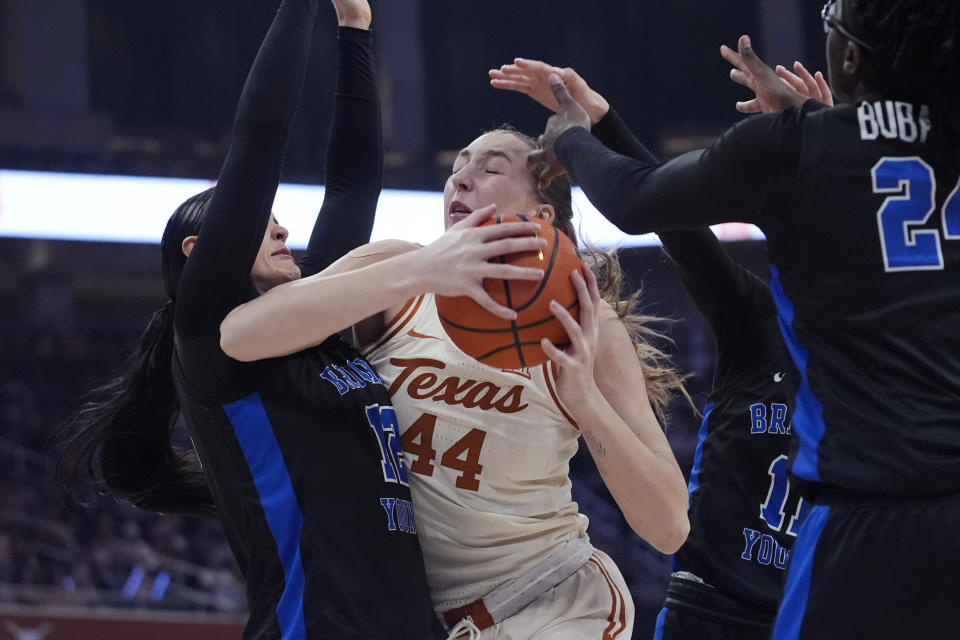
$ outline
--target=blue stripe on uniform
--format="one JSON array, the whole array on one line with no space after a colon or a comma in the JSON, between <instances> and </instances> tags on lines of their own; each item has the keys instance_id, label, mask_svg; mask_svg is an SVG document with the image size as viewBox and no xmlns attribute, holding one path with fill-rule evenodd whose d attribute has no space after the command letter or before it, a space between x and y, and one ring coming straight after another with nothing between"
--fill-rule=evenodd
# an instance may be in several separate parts
<instances>
[{"instance_id":1,"label":"blue stripe on uniform","mask_svg":"<svg viewBox=\"0 0 960 640\"><path fill-rule=\"evenodd\" d=\"M704 442L707 436L708 428L708 423L710 414L714 408L714 403L709 403L705 406L703 417L700 428L698 432L698 439L688 485L688 493L692 496L699 486L700 481L699 477L701 468Z\"/></svg>"},{"instance_id":2,"label":"blue stripe on uniform","mask_svg":"<svg viewBox=\"0 0 960 640\"><path fill-rule=\"evenodd\" d=\"M665 619L667 612L667 608L663 607L659 613L656 620L655 633L653 640L662 640L663 638Z\"/></svg>"},{"instance_id":3,"label":"blue stripe on uniform","mask_svg":"<svg viewBox=\"0 0 960 640\"><path fill-rule=\"evenodd\" d=\"M798 640L809 599L814 560L817 544L830 514L830 506L818 505L811 509L800 531L792 552L783 595L771 640Z\"/></svg>"},{"instance_id":4,"label":"blue stripe on uniform","mask_svg":"<svg viewBox=\"0 0 960 640\"><path fill-rule=\"evenodd\" d=\"M285 576L284 590L280 597L276 612L283 640L306 637L303 607L303 596L305 580L299 543L303 525L302 515L279 444L259 395L255 393L241 400L228 404L223 407L231 422L250 469L268 525L276 543L279 557Z\"/></svg>"},{"instance_id":5,"label":"blue stripe on uniform","mask_svg":"<svg viewBox=\"0 0 960 640\"><path fill-rule=\"evenodd\" d=\"M794 475L813 481L820 481L818 449L826 429L823 414L823 405L813 392L810 386L807 369L809 355L797 339L793 329L795 311L781 284L778 267L770 264L770 287L778 312L778 322L790 355L799 372L801 381L795 397L795 408L792 423L800 443L799 449L791 470Z\"/></svg>"}]
</instances>

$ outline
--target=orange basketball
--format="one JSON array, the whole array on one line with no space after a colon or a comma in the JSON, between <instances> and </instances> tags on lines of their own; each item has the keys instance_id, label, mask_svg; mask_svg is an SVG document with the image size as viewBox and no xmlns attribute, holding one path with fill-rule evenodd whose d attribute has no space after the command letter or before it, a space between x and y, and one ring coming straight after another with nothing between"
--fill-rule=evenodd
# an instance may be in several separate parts
<instances>
[{"instance_id":1,"label":"orange basketball","mask_svg":"<svg viewBox=\"0 0 960 640\"><path fill-rule=\"evenodd\" d=\"M570 278L572 272L581 267L581 259L572 241L563 233L547 222L533 218L541 227L539 235L547 240L547 246L540 251L524 252L499 256L500 261L516 265L543 269L545 277L540 281L484 279L484 287L493 299L517 312L517 319L510 321L494 316L468 297L436 297L439 318L448 336L461 350L483 363L494 367L510 369L537 366L548 359L540 345L541 338L546 337L559 346L568 344L569 339L563 326L550 311L549 302L554 299L564 306L579 320L579 300ZM529 221L529 217L510 214L489 219L484 225Z\"/></svg>"}]
</instances>

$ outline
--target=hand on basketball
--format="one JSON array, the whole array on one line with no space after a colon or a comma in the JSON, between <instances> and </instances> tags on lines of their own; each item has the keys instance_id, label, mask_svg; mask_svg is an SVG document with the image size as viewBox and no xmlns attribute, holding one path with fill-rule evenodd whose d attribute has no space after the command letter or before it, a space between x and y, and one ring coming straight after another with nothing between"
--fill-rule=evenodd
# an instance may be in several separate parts
<instances>
[{"instance_id":1,"label":"hand on basketball","mask_svg":"<svg viewBox=\"0 0 960 640\"><path fill-rule=\"evenodd\" d=\"M798 90L798 86L807 86L803 74L809 75L805 68L798 78L800 83L794 83L789 72L781 67L783 74L775 71L758 57L752 47L749 36L743 35L738 42L738 51L734 51L725 45L721 45L721 56L734 67L730 72L730 76L733 81L754 91L755 96L752 100L736 102L736 110L746 113L765 113L778 112L793 106L799 107L809 97L814 97ZM823 88L826 87L826 94L829 95L829 90L820 73L821 88L815 78L813 84L819 96L823 96Z\"/></svg>"},{"instance_id":2,"label":"hand on basketball","mask_svg":"<svg viewBox=\"0 0 960 640\"><path fill-rule=\"evenodd\" d=\"M549 76L550 88L558 104L557 112L548 119L545 131L538 140L541 149L530 152L527 156L527 167L537 175L539 187L543 189L547 188L554 178L564 174L566 170L555 154L554 145L558 137L571 128L579 126L590 130L590 118L584 108L573 99L559 75L552 72Z\"/></svg>"},{"instance_id":3,"label":"hand on basketball","mask_svg":"<svg viewBox=\"0 0 960 640\"><path fill-rule=\"evenodd\" d=\"M557 391L564 402L574 405L578 403L591 391L598 391L594 376L594 368L599 336L599 312L603 303L600 296L595 275L588 267L582 266L580 270L572 272L571 279L578 295L580 324L559 302L551 301L550 308L555 317L563 324L570 341L570 346L564 351L545 338L541 339L541 347L549 358L558 368Z\"/></svg>"},{"instance_id":4,"label":"hand on basketball","mask_svg":"<svg viewBox=\"0 0 960 640\"><path fill-rule=\"evenodd\" d=\"M482 286L484 278L540 281L544 275L543 270L490 261L491 258L506 254L543 249L547 244L546 240L538 235L540 227L536 222L514 222L480 227L479 225L496 214L495 204L472 212L469 216L450 227L440 238L421 250L422 272L416 275L430 284L429 291L443 296L468 296L489 312L499 317L510 320L516 318L516 311L497 303Z\"/></svg>"},{"instance_id":5,"label":"hand on basketball","mask_svg":"<svg viewBox=\"0 0 960 640\"><path fill-rule=\"evenodd\" d=\"M370 26L372 18L372 13L369 5L368 0L331 0L336 12L339 26L343 26L367 30Z\"/></svg>"},{"instance_id":6,"label":"hand on basketball","mask_svg":"<svg viewBox=\"0 0 960 640\"><path fill-rule=\"evenodd\" d=\"M554 67L542 61L515 58L514 63L503 65L498 69L488 70L491 85L497 89L510 90L525 94L553 112L559 111L559 104L550 86L549 79L551 74L558 74L571 96L588 114L591 126L597 123L609 110L609 104L604 97L589 87L585 80L574 69Z\"/></svg>"}]
</instances>

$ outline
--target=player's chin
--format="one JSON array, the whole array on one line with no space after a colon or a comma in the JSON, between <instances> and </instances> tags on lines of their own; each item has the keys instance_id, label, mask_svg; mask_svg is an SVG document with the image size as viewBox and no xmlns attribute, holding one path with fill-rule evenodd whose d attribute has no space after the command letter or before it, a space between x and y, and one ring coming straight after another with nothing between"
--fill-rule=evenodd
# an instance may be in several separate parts
<instances>
[{"instance_id":1,"label":"player's chin","mask_svg":"<svg viewBox=\"0 0 960 640\"><path fill-rule=\"evenodd\" d=\"M292 281L300 279L302 275L301 271L298 265L294 264L287 268L287 281Z\"/></svg>"},{"instance_id":2,"label":"player's chin","mask_svg":"<svg viewBox=\"0 0 960 640\"><path fill-rule=\"evenodd\" d=\"M279 267L274 270L275 275L274 279L277 285L282 284L300 279L302 275L299 266L291 262L290 264L286 264Z\"/></svg>"}]
</instances>

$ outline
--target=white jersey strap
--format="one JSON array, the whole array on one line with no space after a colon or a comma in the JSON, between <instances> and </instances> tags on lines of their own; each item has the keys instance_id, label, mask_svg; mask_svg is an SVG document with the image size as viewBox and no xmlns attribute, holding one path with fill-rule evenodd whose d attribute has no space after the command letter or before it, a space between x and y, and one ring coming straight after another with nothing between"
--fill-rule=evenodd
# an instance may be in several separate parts
<instances>
[{"instance_id":1,"label":"white jersey strap","mask_svg":"<svg viewBox=\"0 0 960 640\"><path fill-rule=\"evenodd\" d=\"M582 536L565 543L555 549L540 562L521 574L494 589L482 598L463 606L443 612L442 616L448 627L456 628L461 621L467 620L481 630L488 628L513 615L576 572L588 561L595 550L587 536Z\"/></svg>"}]
</instances>

